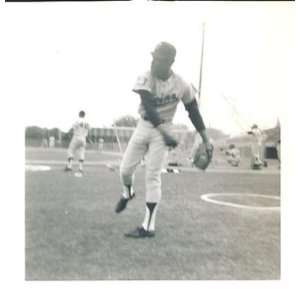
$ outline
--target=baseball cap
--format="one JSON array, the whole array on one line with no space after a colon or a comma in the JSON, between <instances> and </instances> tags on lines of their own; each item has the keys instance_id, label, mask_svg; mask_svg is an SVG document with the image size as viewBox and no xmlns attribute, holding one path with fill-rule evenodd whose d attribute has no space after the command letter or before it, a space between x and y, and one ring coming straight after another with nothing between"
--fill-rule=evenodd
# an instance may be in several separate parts
<instances>
[{"instance_id":1,"label":"baseball cap","mask_svg":"<svg viewBox=\"0 0 300 300\"><path fill-rule=\"evenodd\" d=\"M85 117L85 111L81 110L79 113L80 118L81 117Z\"/></svg>"},{"instance_id":2,"label":"baseball cap","mask_svg":"<svg viewBox=\"0 0 300 300\"><path fill-rule=\"evenodd\" d=\"M172 60L175 58L176 54L176 48L171 44L167 42L160 42L155 48L153 52L151 53L155 56L160 56L171 59Z\"/></svg>"}]
</instances>

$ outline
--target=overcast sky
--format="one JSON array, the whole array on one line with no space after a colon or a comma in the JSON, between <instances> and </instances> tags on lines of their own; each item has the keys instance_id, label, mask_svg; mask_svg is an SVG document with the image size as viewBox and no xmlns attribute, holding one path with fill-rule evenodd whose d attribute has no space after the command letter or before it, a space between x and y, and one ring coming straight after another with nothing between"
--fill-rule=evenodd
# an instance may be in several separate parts
<instances>
[{"instance_id":1,"label":"overcast sky","mask_svg":"<svg viewBox=\"0 0 300 300\"><path fill-rule=\"evenodd\" d=\"M138 75L148 69L151 61L150 53L156 44L162 40L171 42L176 46L178 53L173 69L198 88L201 50L202 41L201 36L202 25L205 21L205 43L201 100L200 107L206 124L222 130L226 133L237 134L245 127L257 122L262 128L274 127L277 119L285 111L289 76L293 60L292 50L295 46L295 11L290 3L180 3L91 3L68 3L10 4L6 5L8 53L6 61L7 65L7 84L10 99L17 109L22 111L24 126L33 125L69 129L80 109L85 110L92 127L110 126L116 118L126 114L137 116L139 99L131 90ZM176 123L191 125L183 106L179 105L175 119ZM230 105L225 101L223 95L235 105Z\"/></svg>"}]
</instances>

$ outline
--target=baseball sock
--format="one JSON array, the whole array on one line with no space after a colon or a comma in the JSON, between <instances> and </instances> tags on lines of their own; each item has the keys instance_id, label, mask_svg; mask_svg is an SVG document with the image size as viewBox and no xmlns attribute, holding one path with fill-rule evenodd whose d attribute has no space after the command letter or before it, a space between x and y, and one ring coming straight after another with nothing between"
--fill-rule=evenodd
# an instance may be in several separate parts
<instances>
[{"instance_id":1,"label":"baseball sock","mask_svg":"<svg viewBox=\"0 0 300 300\"><path fill-rule=\"evenodd\" d=\"M158 203L154 202L147 202L146 205L146 211L144 221L142 225L145 230L154 231L155 229L155 221L158 205Z\"/></svg>"},{"instance_id":2,"label":"baseball sock","mask_svg":"<svg viewBox=\"0 0 300 300\"><path fill-rule=\"evenodd\" d=\"M72 168L72 166L73 158L71 157L67 159L69 160L68 161L67 166L68 168Z\"/></svg>"},{"instance_id":3,"label":"baseball sock","mask_svg":"<svg viewBox=\"0 0 300 300\"><path fill-rule=\"evenodd\" d=\"M79 170L82 171L83 169L83 164L84 160L79 160Z\"/></svg>"}]
</instances>

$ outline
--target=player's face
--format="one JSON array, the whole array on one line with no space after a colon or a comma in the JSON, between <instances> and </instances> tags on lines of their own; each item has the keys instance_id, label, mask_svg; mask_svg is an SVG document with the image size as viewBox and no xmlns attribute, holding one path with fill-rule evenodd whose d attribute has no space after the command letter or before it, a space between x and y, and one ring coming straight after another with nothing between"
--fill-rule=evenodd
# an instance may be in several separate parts
<instances>
[{"instance_id":1,"label":"player's face","mask_svg":"<svg viewBox=\"0 0 300 300\"><path fill-rule=\"evenodd\" d=\"M168 79L170 72L171 67L174 61L169 58L161 56L156 55L154 56L153 54L153 58L152 62L151 67L152 74L160 79L164 80Z\"/></svg>"}]
</instances>

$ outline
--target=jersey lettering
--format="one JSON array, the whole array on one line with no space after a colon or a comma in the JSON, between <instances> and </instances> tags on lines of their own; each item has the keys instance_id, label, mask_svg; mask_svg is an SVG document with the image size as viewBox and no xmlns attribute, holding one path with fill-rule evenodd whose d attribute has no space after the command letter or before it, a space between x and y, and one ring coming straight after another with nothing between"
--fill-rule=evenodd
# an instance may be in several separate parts
<instances>
[{"instance_id":1,"label":"jersey lettering","mask_svg":"<svg viewBox=\"0 0 300 300\"><path fill-rule=\"evenodd\" d=\"M87 137L89 129L89 124L86 122L82 120L78 120L73 126L74 132L74 136L81 139L85 139Z\"/></svg>"},{"instance_id":2,"label":"jersey lettering","mask_svg":"<svg viewBox=\"0 0 300 300\"><path fill-rule=\"evenodd\" d=\"M150 92L154 97L154 104L159 115L164 121L171 122L175 114L177 106L180 100L185 104L192 102L195 96L195 92L193 88L184 81L181 77L174 73L170 77L167 81L162 81L152 76L151 72L147 72L145 75L139 76L135 85L133 91L137 92L141 90L145 90ZM140 105L139 110L140 115L143 117L145 116L145 111L142 105Z\"/></svg>"}]
</instances>

